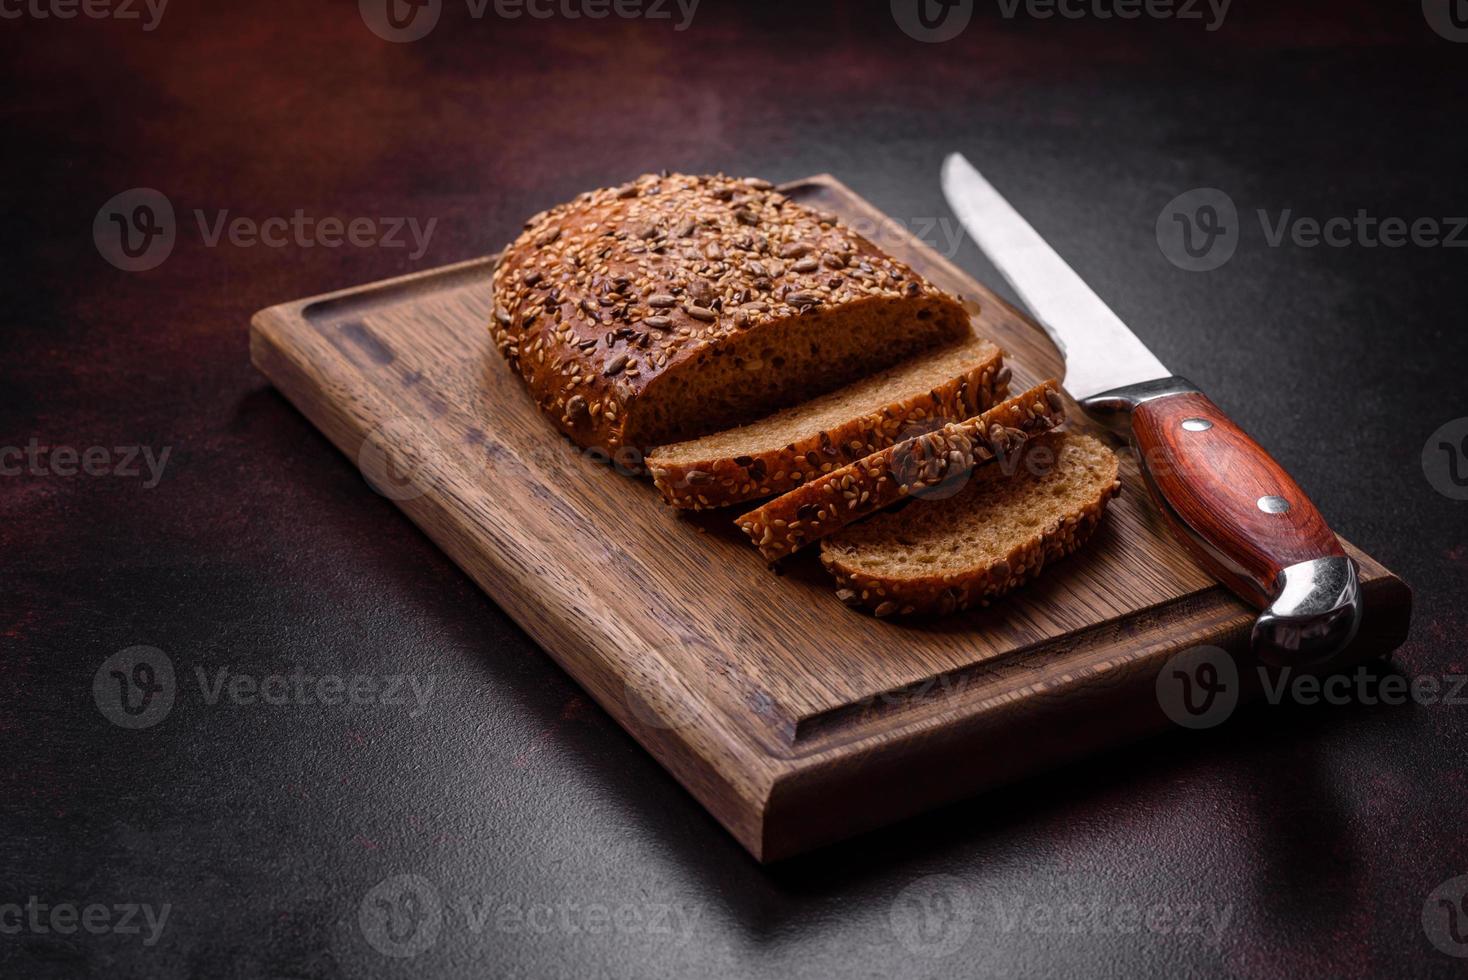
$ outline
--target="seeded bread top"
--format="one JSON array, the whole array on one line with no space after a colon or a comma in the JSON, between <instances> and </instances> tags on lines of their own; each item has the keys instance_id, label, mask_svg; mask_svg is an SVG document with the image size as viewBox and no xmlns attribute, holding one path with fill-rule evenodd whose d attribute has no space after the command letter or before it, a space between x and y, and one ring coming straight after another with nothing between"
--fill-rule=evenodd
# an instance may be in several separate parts
<instances>
[{"instance_id":1,"label":"seeded bread top","mask_svg":"<svg viewBox=\"0 0 1468 980\"><path fill-rule=\"evenodd\" d=\"M889 257L829 214L795 203L761 179L649 174L621 186L589 192L531 218L520 236L508 246L493 275L494 317L491 327L500 352L525 379L544 410L582 444L616 448L630 401L659 373L734 334L795 315L864 300L944 295L904 264Z\"/></svg>"}]
</instances>

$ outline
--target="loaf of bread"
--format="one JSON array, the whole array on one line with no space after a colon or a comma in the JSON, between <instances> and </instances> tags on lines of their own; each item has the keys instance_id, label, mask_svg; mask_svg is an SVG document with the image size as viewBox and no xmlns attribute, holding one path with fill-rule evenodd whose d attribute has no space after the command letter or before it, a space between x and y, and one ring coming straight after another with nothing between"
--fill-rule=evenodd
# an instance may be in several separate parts
<instances>
[{"instance_id":1,"label":"loaf of bread","mask_svg":"<svg viewBox=\"0 0 1468 980\"><path fill-rule=\"evenodd\" d=\"M1010 372L1003 365L1002 352L990 342L972 337L916 356L893 367L750 424L653 450L646 461L656 486L669 503L685 509L715 508L778 494L902 440L986 410L1006 393Z\"/></svg>"},{"instance_id":2,"label":"loaf of bread","mask_svg":"<svg viewBox=\"0 0 1468 980\"><path fill-rule=\"evenodd\" d=\"M498 349L524 380L543 411L575 442L624 458L663 445L739 425L867 376L922 351L970 335L969 315L958 302L828 214L793 202L761 179L649 174L618 187L589 192L531 218L494 268L492 330Z\"/></svg>"},{"instance_id":3,"label":"loaf of bread","mask_svg":"<svg viewBox=\"0 0 1468 980\"><path fill-rule=\"evenodd\" d=\"M1012 471L1016 453L1029 437L1054 428L1064 420L1064 405L1057 382L1050 380L975 417L902 442L819 477L737 518L736 522L766 559L773 562L913 494L948 495L969 480L976 467L996 470L1001 476ZM989 467L979 465L996 461L1009 465Z\"/></svg>"},{"instance_id":4,"label":"loaf of bread","mask_svg":"<svg viewBox=\"0 0 1468 980\"><path fill-rule=\"evenodd\" d=\"M1042 436L1025 445L1017 471L1006 475L998 466L983 469L955 496L935 501L915 500L899 511L882 514L821 541L821 561L839 584L838 596L847 603L873 612L878 616L952 612L988 602L1036 577L1042 568L1080 548L1099 525L1107 504L1120 490L1117 458L1108 447L1090 436L1066 432Z\"/></svg>"}]
</instances>

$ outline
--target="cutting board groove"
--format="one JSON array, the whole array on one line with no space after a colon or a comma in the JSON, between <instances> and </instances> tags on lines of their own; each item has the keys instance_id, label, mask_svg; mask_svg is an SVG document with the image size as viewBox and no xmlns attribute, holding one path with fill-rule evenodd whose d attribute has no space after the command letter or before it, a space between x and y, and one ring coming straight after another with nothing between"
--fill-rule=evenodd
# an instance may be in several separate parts
<instances>
[{"instance_id":1,"label":"cutting board groove","mask_svg":"<svg viewBox=\"0 0 1468 980\"><path fill-rule=\"evenodd\" d=\"M579 450L553 430L495 351L488 335L490 257L264 309L252 320L251 358L273 383L669 770L760 860L774 860L1167 725L1154 694L1157 672L1174 653L1205 643L1242 651L1251 613L1195 566L1151 507L1128 451L1123 451L1123 490L1090 547L993 608L926 623L882 622L844 608L810 553L772 574L730 523L733 512L686 516L663 507L652 487ZM972 305L977 330L1005 347L1018 388L1064 372L1058 355L1036 326L831 177L821 175L787 187L792 196L885 231L881 245ZM1347 545L1361 565L1368 612L1354 656L1384 654L1404 638L1411 595L1384 567Z\"/></svg>"}]
</instances>

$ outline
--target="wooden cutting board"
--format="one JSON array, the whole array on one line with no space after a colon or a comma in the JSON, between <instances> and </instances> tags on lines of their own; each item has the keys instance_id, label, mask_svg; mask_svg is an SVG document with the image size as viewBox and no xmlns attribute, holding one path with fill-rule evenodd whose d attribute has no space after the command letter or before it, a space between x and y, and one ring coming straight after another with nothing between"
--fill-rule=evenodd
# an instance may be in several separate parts
<instances>
[{"instance_id":1,"label":"wooden cutting board","mask_svg":"<svg viewBox=\"0 0 1468 980\"><path fill-rule=\"evenodd\" d=\"M778 859L1171 724L1157 702L1158 673L1172 655L1204 643L1244 651L1252 613L1200 571L1170 536L1146 495L1129 451L1123 451L1123 493L1089 547L994 608L927 623L880 621L844 608L811 552L773 573L729 522L735 512L689 517L665 508L649 483L620 474L558 436L495 351L489 335L491 257L268 308L252 319L253 363L389 496L761 861ZM977 329L1007 350L1018 390L1064 370L1055 350L1035 325L828 175L784 188L794 197L837 213L860 229L882 228L881 244L941 286L978 303ZM1386 568L1347 545L1361 567L1367 613L1351 659L1388 653L1405 638L1411 593ZM1073 425L1087 425L1071 405Z\"/></svg>"}]
</instances>

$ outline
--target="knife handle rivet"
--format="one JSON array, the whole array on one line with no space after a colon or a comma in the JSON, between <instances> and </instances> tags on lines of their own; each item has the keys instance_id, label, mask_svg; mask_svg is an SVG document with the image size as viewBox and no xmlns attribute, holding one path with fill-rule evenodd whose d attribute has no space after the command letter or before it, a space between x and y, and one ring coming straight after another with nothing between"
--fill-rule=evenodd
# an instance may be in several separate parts
<instances>
[{"instance_id":1,"label":"knife handle rivet","mask_svg":"<svg viewBox=\"0 0 1468 980\"><path fill-rule=\"evenodd\" d=\"M1273 514L1283 513L1290 510L1290 503L1285 498L1274 495L1260 496L1257 502L1257 507L1263 512Z\"/></svg>"},{"instance_id":2,"label":"knife handle rivet","mask_svg":"<svg viewBox=\"0 0 1468 980\"><path fill-rule=\"evenodd\" d=\"M1207 430L1211 428L1213 424L1209 419L1194 417L1183 420L1181 424L1184 430L1192 432L1199 432Z\"/></svg>"}]
</instances>

